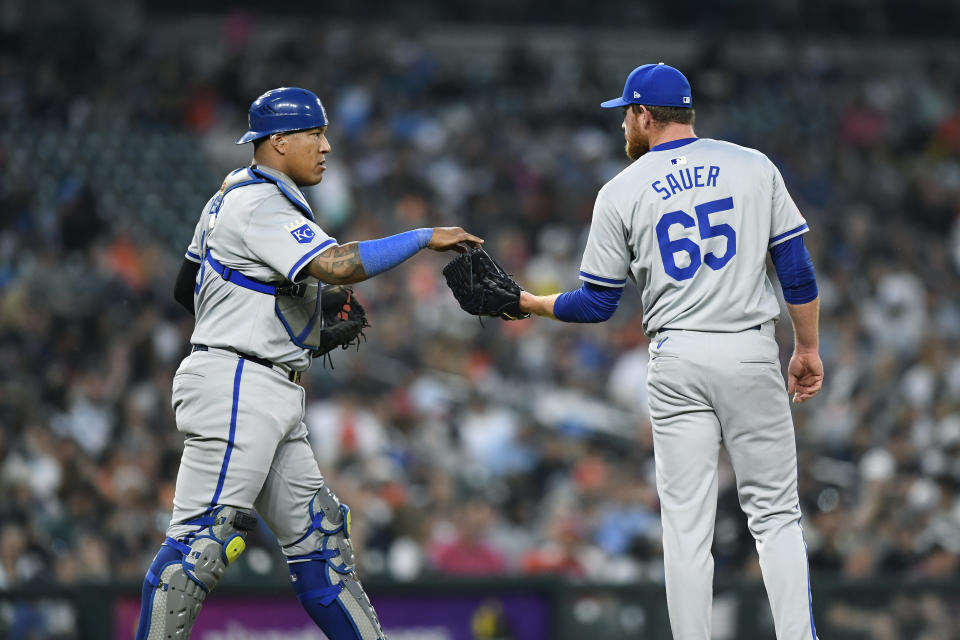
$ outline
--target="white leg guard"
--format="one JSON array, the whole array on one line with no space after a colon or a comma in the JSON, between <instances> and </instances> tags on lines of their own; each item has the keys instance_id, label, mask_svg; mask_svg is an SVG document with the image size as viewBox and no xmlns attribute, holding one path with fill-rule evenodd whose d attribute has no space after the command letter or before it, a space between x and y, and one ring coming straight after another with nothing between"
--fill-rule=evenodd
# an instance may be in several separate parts
<instances>
[{"instance_id":1,"label":"white leg guard","mask_svg":"<svg viewBox=\"0 0 960 640\"><path fill-rule=\"evenodd\" d=\"M252 514L229 507L219 507L211 515L186 523L203 526L198 532L187 537L185 543L167 537L146 575L143 592L140 618L136 640L187 640L204 599L220 580L226 567L245 550L244 536L256 526L257 520Z\"/></svg>"},{"instance_id":2,"label":"white leg guard","mask_svg":"<svg viewBox=\"0 0 960 640\"><path fill-rule=\"evenodd\" d=\"M331 640L386 640L375 611L356 574L353 548L350 538L350 512L325 485L317 493L310 505L311 527L301 539L285 547L293 587L301 603L310 616Z\"/></svg>"}]
</instances>

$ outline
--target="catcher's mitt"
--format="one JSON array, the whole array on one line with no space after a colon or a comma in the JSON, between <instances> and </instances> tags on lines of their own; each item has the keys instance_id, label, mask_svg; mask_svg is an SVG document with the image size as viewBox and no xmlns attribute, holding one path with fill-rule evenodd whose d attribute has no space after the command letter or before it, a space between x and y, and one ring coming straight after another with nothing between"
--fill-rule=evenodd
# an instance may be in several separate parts
<instances>
[{"instance_id":1,"label":"catcher's mitt","mask_svg":"<svg viewBox=\"0 0 960 640\"><path fill-rule=\"evenodd\" d=\"M365 310L356 299L351 288L339 285L323 285L321 292L321 301L322 327L320 337L320 348L312 352L314 357L321 357L337 347L345 349L353 345L359 346L361 338L365 338L363 330L371 325L367 322Z\"/></svg>"},{"instance_id":2,"label":"catcher's mitt","mask_svg":"<svg viewBox=\"0 0 960 640\"><path fill-rule=\"evenodd\" d=\"M474 248L450 261L443 269L443 274L449 287L463 310L473 315L499 317L506 320L526 319L531 314L520 312L519 305L521 288L482 248Z\"/></svg>"}]
</instances>

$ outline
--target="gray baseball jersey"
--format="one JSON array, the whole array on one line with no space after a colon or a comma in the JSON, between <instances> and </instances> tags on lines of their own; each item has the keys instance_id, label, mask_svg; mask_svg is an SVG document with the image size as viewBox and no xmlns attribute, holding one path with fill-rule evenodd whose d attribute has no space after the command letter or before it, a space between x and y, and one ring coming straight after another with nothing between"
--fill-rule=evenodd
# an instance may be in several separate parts
<instances>
[{"instance_id":1,"label":"gray baseball jersey","mask_svg":"<svg viewBox=\"0 0 960 640\"><path fill-rule=\"evenodd\" d=\"M809 590L808 562L801 529L793 425L773 331L779 306L764 266L768 248L807 231L807 225L788 194L778 169L762 153L718 140L688 138L656 146L607 183L599 192L581 270L581 280L611 287L622 287L630 277L642 291L644 332L653 337L647 383L661 511L668 612L676 640L710 640L713 562L710 551L716 517L718 455L724 445L735 471L740 502L755 538L778 640L816 640Z\"/></svg>"},{"instance_id":2,"label":"gray baseball jersey","mask_svg":"<svg viewBox=\"0 0 960 640\"><path fill-rule=\"evenodd\" d=\"M779 305L763 265L768 248L807 231L807 224L789 195L778 169L760 152L719 140L697 139L681 146L664 145L642 156L607 183L598 194L580 275L582 280L610 287L624 286L629 276L642 292L644 331L651 336L664 327L680 329L725 332L739 331L778 317Z\"/></svg>"},{"instance_id":3,"label":"gray baseball jersey","mask_svg":"<svg viewBox=\"0 0 960 640\"><path fill-rule=\"evenodd\" d=\"M310 209L301 191L286 175L266 167L257 167L260 171L280 180L289 195L299 201L299 208L272 183L251 184L229 190L219 207L215 206L216 196L206 203L185 257L201 264L195 289L196 324L190 342L248 353L297 370L305 370L311 362L309 352L293 343L274 309L275 297L227 282L212 272L211 266L202 256L204 248L223 265L262 282L298 281L306 274L305 267L313 257L337 244L314 221L304 216ZM231 173L224 182L224 190L249 180L246 167Z\"/></svg>"}]
</instances>

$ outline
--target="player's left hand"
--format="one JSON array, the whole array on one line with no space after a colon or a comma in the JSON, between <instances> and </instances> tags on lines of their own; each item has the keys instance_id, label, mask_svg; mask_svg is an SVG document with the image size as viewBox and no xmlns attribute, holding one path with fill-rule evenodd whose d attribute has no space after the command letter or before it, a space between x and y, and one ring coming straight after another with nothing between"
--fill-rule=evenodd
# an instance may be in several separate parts
<instances>
[{"instance_id":1,"label":"player's left hand","mask_svg":"<svg viewBox=\"0 0 960 640\"><path fill-rule=\"evenodd\" d=\"M459 227L436 227L427 246L431 249L437 251L443 251L454 250L460 253L465 253L469 247L478 247L483 244L484 240L467 232Z\"/></svg>"},{"instance_id":2,"label":"player's left hand","mask_svg":"<svg viewBox=\"0 0 960 640\"><path fill-rule=\"evenodd\" d=\"M788 366L788 393L791 397L794 404L799 404L811 398L818 393L822 385L823 377L823 366L818 352L800 352L794 351Z\"/></svg>"},{"instance_id":3,"label":"player's left hand","mask_svg":"<svg viewBox=\"0 0 960 640\"><path fill-rule=\"evenodd\" d=\"M367 320L366 311L354 296L352 288L338 285L323 285L320 301L323 325L320 334L320 347L312 352L313 357L320 357L338 347L345 349L354 345L359 348L361 338L365 338L364 329L371 326Z\"/></svg>"}]
</instances>

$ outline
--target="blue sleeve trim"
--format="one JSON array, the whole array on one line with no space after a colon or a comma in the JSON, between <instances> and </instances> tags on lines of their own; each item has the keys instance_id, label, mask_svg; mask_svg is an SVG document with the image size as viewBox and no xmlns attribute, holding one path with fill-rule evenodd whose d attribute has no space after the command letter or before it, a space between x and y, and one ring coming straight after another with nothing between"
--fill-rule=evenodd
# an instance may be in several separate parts
<instances>
[{"instance_id":1,"label":"blue sleeve trim","mask_svg":"<svg viewBox=\"0 0 960 640\"><path fill-rule=\"evenodd\" d=\"M188 250L187 250L185 254L185 258L189 259L194 262L198 262L198 264L201 260L201 256L198 255Z\"/></svg>"},{"instance_id":2,"label":"blue sleeve trim","mask_svg":"<svg viewBox=\"0 0 960 640\"><path fill-rule=\"evenodd\" d=\"M610 287L584 282L580 289L563 293L556 299L554 306L554 315L560 320L565 322L586 323L595 323L604 321L612 317L618 306L623 290L619 287Z\"/></svg>"},{"instance_id":3,"label":"blue sleeve trim","mask_svg":"<svg viewBox=\"0 0 960 640\"><path fill-rule=\"evenodd\" d=\"M797 236L770 248L771 257L778 275L785 300L791 304L804 304L817 298L818 290L813 265L809 253L804 244L802 236Z\"/></svg>"},{"instance_id":4,"label":"blue sleeve trim","mask_svg":"<svg viewBox=\"0 0 960 640\"><path fill-rule=\"evenodd\" d=\"M360 258L367 276L371 277L390 269L398 265L411 257L428 245L433 233L433 229L427 228L421 228L383 238L358 242L358 249Z\"/></svg>"},{"instance_id":5,"label":"blue sleeve trim","mask_svg":"<svg viewBox=\"0 0 960 640\"><path fill-rule=\"evenodd\" d=\"M582 279L594 281L598 284L605 284L610 286L619 287L625 286L626 282L626 279L619 280L601 277L582 271L578 272Z\"/></svg>"},{"instance_id":6,"label":"blue sleeve trim","mask_svg":"<svg viewBox=\"0 0 960 640\"><path fill-rule=\"evenodd\" d=\"M805 223L797 227L788 231L773 237L769 239L769 244L772 245L777 242L792 235L808 230L808 225Z\"/></svg>"},{"instance_id":7,"label":"blue sleeve trim","mask_svg":"<svg viewBox=\"0 0 960 640\"><path fill-rule=\"evenodd\" d=\"M287 276L290 281L295 281L297 275L302 266L320 251L329 246L336 243L336 239L330 238L317 246L310 250L293 265Z\"/></svg>"}]
</instances>

